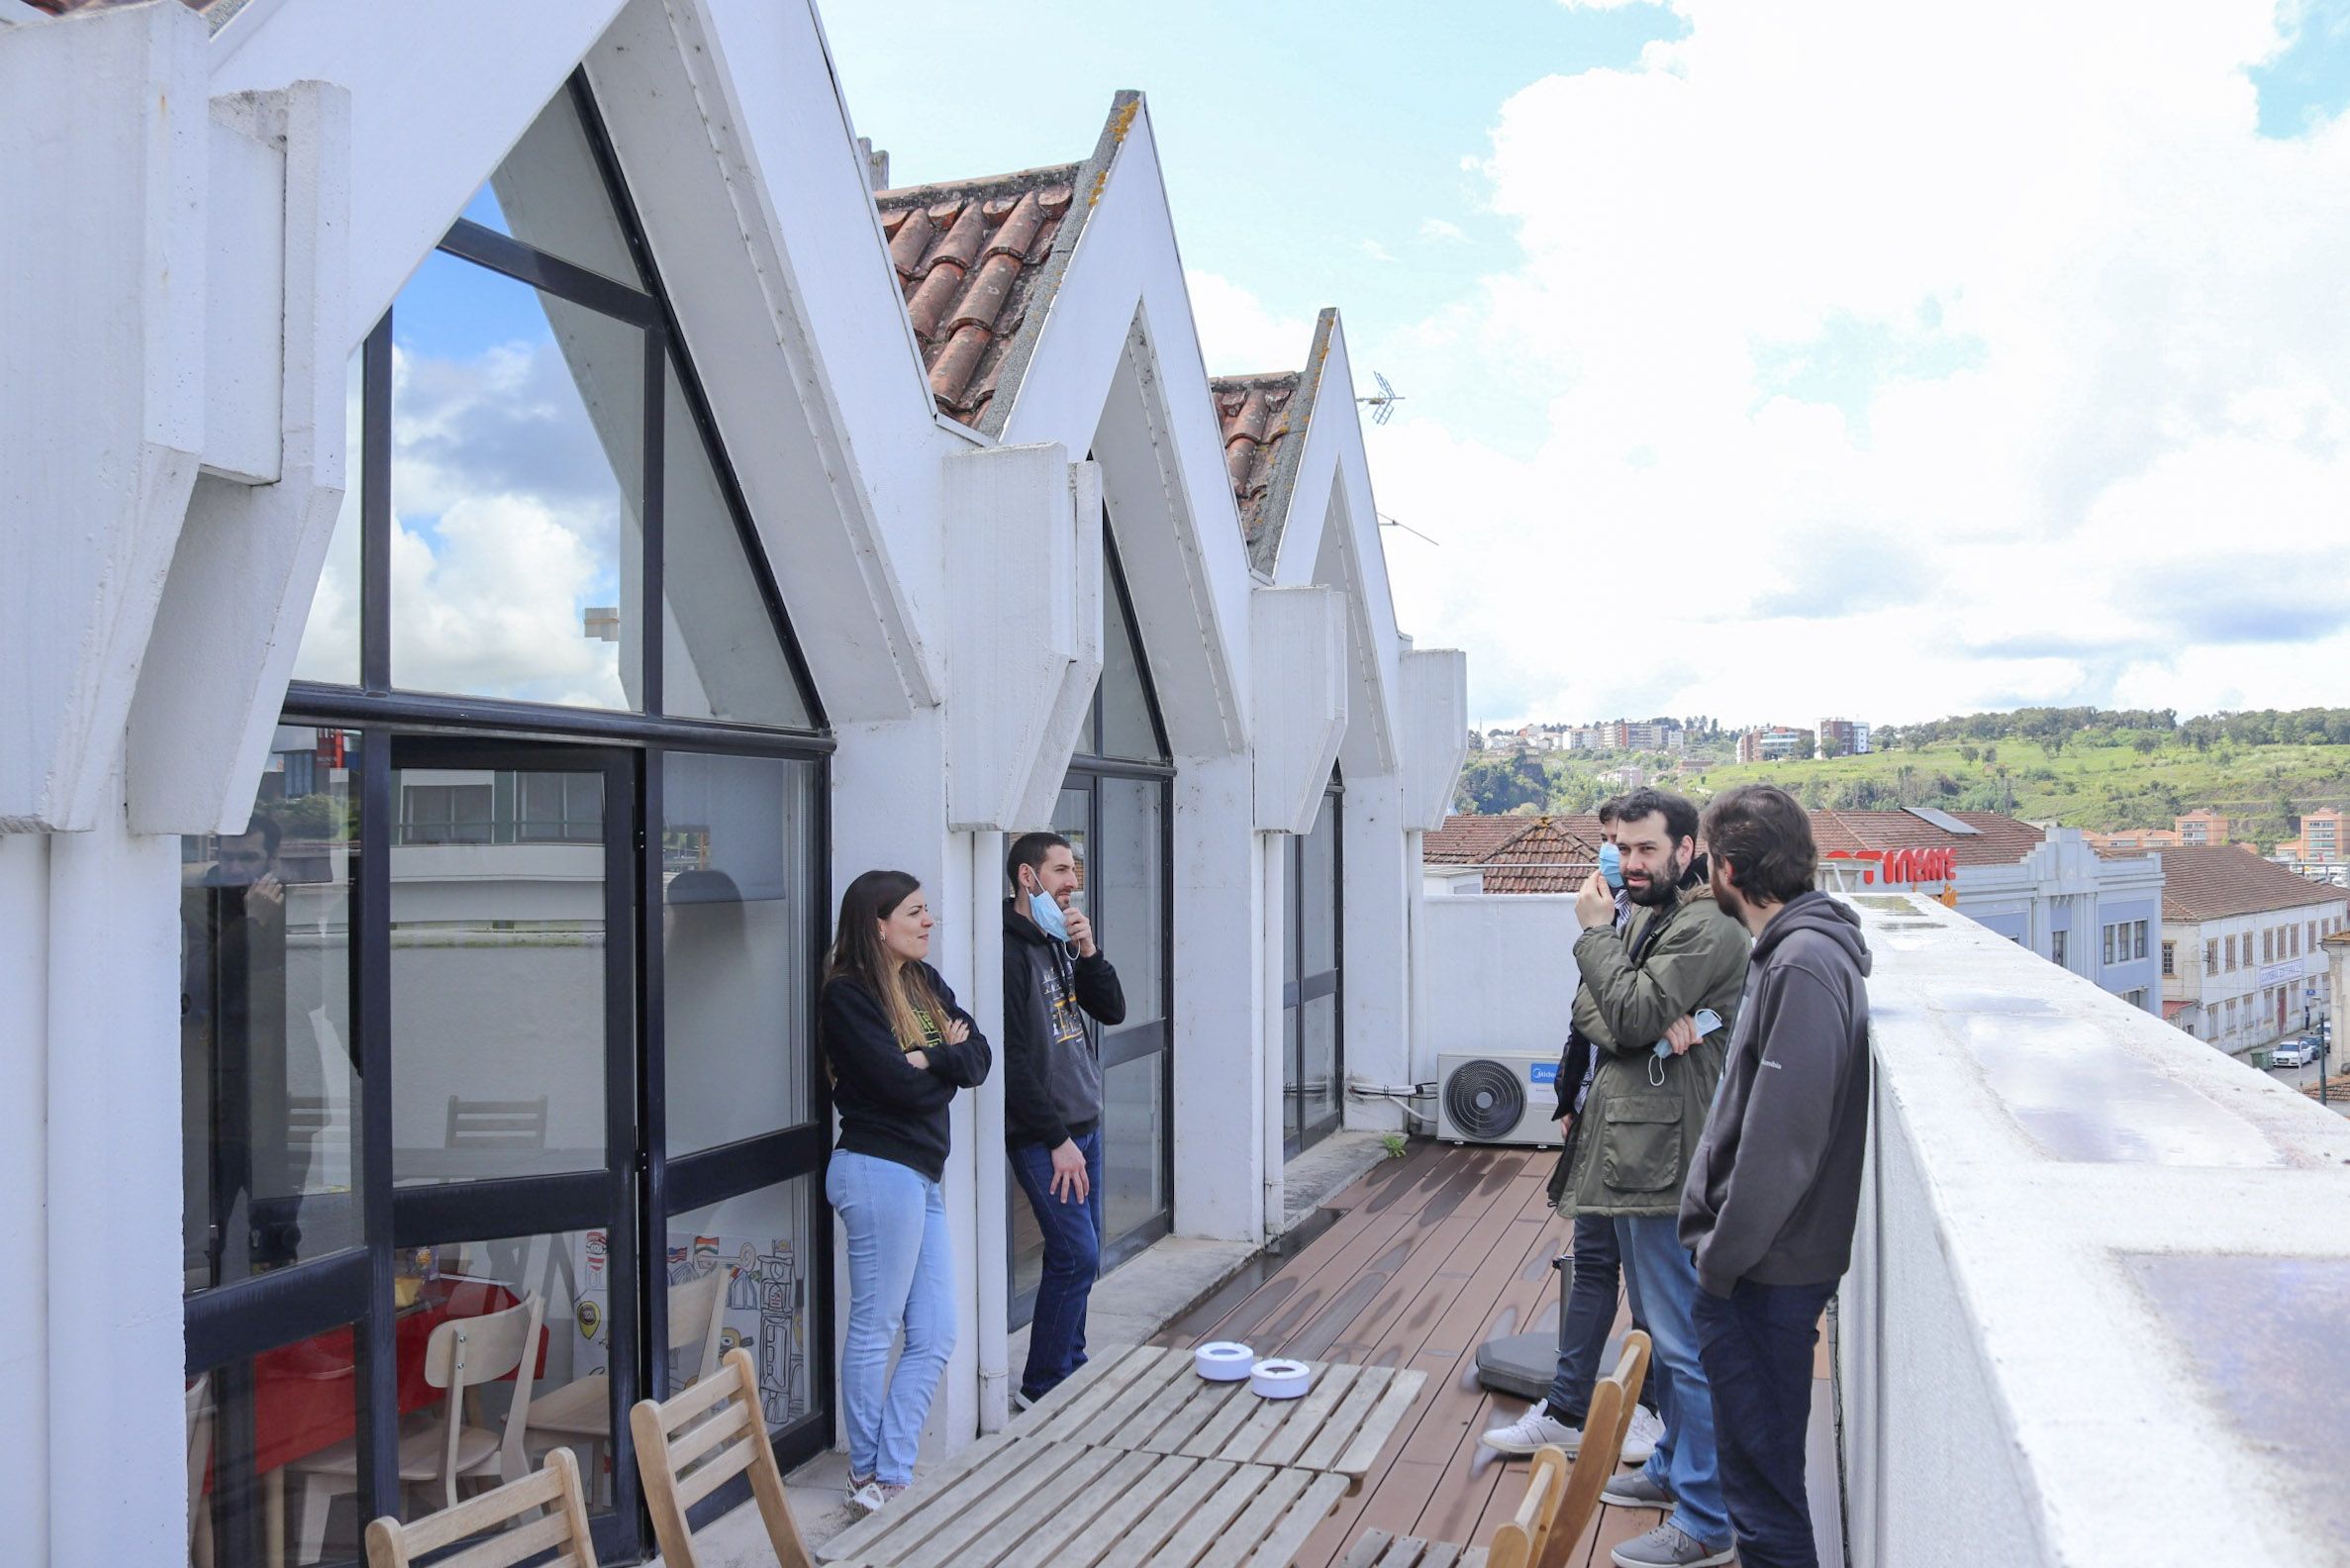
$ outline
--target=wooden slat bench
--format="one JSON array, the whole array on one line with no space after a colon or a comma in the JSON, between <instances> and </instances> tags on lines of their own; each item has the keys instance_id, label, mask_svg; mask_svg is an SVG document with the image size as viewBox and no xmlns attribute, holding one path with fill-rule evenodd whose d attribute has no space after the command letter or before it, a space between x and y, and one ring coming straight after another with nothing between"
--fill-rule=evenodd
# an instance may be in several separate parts
<instances>
[{"instance_id":1,"label":"wooden slat bench","mask_svg":"<svg viewBox=\"0 0 2350 1568\"><path fill-rule=\"evenodd\" d=\"M983 1438L895 1499L887 1509L828 1541L817 1553L827 1562L870 1568L1285 1568L1315 1528L1362 1480L1426 1381L1419 1371L1314 1363L1315 1385L1301 1400L1264 1400L1242 1383L1213 1383L1196 1376L1190 1351L1146 1347L1107 1350L1002 1432Z\"/></svg>"}]
</instances>

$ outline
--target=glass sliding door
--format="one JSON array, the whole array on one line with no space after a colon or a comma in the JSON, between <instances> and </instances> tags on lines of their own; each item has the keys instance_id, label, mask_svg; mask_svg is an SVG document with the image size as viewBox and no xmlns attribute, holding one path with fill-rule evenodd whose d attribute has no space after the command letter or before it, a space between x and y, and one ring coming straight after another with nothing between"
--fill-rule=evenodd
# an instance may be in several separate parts
<instances>
[{"instance_id":1,"label":"glass sliding door","mask_svg":"<svg viewBox=\"0 0 2350 1568\"><path fill-rule=\"evenodd\" d=\"M1118 968L1126 1006L1126 1019L1113 1029L1086 1022L1103 1069L1104 1271L1172 1230L1172 768L1141 640L1117 556L1105 527L1104 672L1049 828L1070 840L1081 870L1080 902L1093 923L1101 950ZM1015 1181L1010 1192L1012 1323L1028 1322L1041 1268L1041 1239L1026 1199Z\"/></svg>"},{"instance_id":2,"label":"glass sliding door","mask_svg":"<svg viewBox=\"0 0 2350 1568\"><path fill-rule=\"evenodd\" d=\"M1339 1127L1343 1107L1341 884L1342 880L1342 787L1334 773L1310 834L1292 837L1285 846L1287 923L1283 1000L1284 1059L1284 1154L1289 1158Z\"/></svg>"},{"instance_id":3,"label":"glass sliding door","mask_svg":"<svg viewBox=\"0 0 2350 1568\"><path fill-rule=\"evenodd\" d=\"M819 1451L830 1413L830 1211L817 1191L830 1110L812 1039L826 899L826 720L581 77L557 95L369 336L351 369L354 475L248 827L183 840L182 929L186 1324L191 1541L216 1568L356 1563L361 1519L428 1513L498 1479L560 1444L581 1458L600 1560L619 1565L648 1556L626 1412L698 1380L727 1347L751 1351L772 1443L787 1464ZM501 1369L458 1398L429 1375L459 1339ZM450 1425L460 1428L458 1476L439 1462Z\"/></svg>"}]
</instances>

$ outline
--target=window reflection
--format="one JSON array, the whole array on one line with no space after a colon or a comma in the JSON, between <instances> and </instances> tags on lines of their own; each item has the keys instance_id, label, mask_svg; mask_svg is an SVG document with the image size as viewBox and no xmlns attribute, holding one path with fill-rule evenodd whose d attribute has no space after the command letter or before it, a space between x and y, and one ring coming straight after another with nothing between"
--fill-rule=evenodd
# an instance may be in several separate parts
<instances>
[{"instance_id":1,"label":"window reflection","mask_svg":"<svg viewBox=\"0 0 2350 1568\"><path fill-rule=\"evenodd\" d=\"M818 926L811 903L815 769L804 762L672 751L664 759L662 849L666 1128L672 1156L784 1129L810 1120L805 1010Z\"/></svg>"},{"instance_id":2,"label":"window reflection","mask_svg":"<svg viewBox=\"0 0 2350 1568\"><path fill-rule=\"evenodd\" d=\"M640 592L646 334L641 330L440 251L421 265L394 309L391 591L393 680L400 687L582 707L639 709L642 626L634 604Z\"/></svg>"},{"instance_id":3,"label":"window reflection","mask_svg":"<svg viewBox=\"0 0 2350 1568\"><path fill-rule=\"evenodd\" d=\"M391 998L395 1178L402 1182L442 1182L591 1169L604 1164L607 936L603 774L585 771L399 768L392 775L394 797L402 803L402 833L391 851ZM446 801L461 818L438 816Z\"/></svg>"},{"instance_id":4,"label":"window reflection","mask_svg":"<svg viewBox=\"0 0 2350 1568\"><path fill-rule=\"evenodd\" d=\"M356 735L346 731L280 728L245 831L182 839L182 928L183 1260L187 1289L201 1290L359 1243L353 1141L359 1087L349 1022L350 885L357 843Z\"/></svg>"}]
</instances>

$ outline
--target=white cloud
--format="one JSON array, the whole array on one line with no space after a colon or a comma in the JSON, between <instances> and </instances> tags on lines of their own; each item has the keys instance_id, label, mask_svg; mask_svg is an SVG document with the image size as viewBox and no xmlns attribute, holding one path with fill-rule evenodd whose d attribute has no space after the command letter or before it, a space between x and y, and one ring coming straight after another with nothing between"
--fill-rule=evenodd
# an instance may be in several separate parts
<instances>
[{"instance_id":1,"label":"white cloud","mask_svg":"<svg viewBox=\"0 0 2350 1568\"><path fill-rule=\"evenodd\" d=\"M1446 220L1430 216L1422 219L1419 229L1420 237L1424 241L1443 243L1465 243L1468 237L1459 226Z\"/></svg>"},{"instance_id":2,"label":"white cloud","mask_svg":"<svg viewBox=\"0 0 2350 1568\"><path fill-rule=\"evenodd\" d=\"M1219 274L1187 269L1186 283L1207 368L1211 375L1232 375L1303 367L1311 345L1314 324L1308 319L1275 315L1254 293Z\"/></svg>"},{"instance_id":3,"label":"white cloud","mask_svg":"<svg viewBox=\"0 0 2350 1568\"><path fill-rule=\"evenodd\" d=\"M1358 249L1367 258L1375 262L1386 263L1393 262L1396 258L1385 246L1375 240L1365 238L1358 242Z\"/></svg>"},{"instance_id":4,"label":"white cloud","mask_svg":"<svg viewBox=\"0 0 2350 1568\"><path fill-rule=\"evenodd\" d=\"M1840 710L1888 721L1997 704L2060 700L2203 707L2339 700L2350 597L2290 564L2328 552L2333 584L2350 540L2350 129L2338 122L2293 143L2260 140L2245 67L2280 47L2269 0L2166 6L2156 27L2138 2L2059 7L2009 0L1949 17L1861 0L1681 0L1688 36L1646 49L1639 68L1540 80L1503 104L1479 175L1520 244L1518 264L1369 348L1417 397L1372 443L1381 508L1441 539L1439 549L1389 533L1399 612L1424 644L1468 645L1480 718L1708 712L1731 719L1806 719ZM1543 411L1531 440L1500 438L1531 405Z\"/></svg>"}]
</instances>

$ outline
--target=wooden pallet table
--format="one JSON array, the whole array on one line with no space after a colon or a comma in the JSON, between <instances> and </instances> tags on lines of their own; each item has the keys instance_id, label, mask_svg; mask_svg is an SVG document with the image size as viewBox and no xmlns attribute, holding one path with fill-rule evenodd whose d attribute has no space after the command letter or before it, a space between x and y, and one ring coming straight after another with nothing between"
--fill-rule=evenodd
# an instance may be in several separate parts
<instances>
[{"instance_id":1,"label":"wooden pallet table","mask_svg":"<svg viewBox=\"0 0 2350 1568\"><path fill-rule=\"evenodd\" d=\"M1189 1350L1137 1347L1105 1352L1003 1431L980 1440L900 1496L888 1509L820 1546L818 1556L846 1568L1285 1568L1313 1530L1362 1479L1424 1384L1424 1373L1313 1362L1314 1387L1298 1401L1263 1401L1241 1383L1211 1383L1195 1375Z\"/></svg>"}]
</instances>

